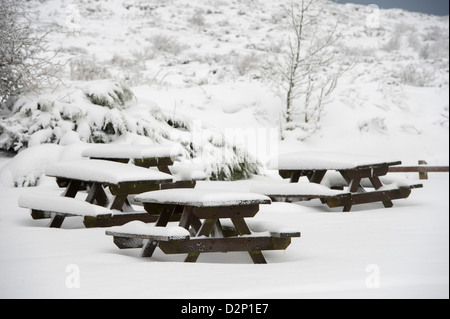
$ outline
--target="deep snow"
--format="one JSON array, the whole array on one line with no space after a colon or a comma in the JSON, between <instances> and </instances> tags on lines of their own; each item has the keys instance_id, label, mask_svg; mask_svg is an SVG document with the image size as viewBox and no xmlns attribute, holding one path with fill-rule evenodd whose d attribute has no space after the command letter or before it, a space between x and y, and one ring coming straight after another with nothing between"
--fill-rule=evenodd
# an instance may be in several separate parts
<instances>
[{"instance_id":1,"label":"deep snow","mask_svg":"<svg viewBox=\"0 0 450 319\"><path fill-rule=\"evenodd\" d=\"M380 10L381 29L373 30L364 26L368 14L364 6L330 4L325 13L329 19L337 12L343 19L342 41L338 49L358 58L358 63L342 77L322 118L319 131L309 139L300 141L294 131L283 141L278 141L278 116L280 103L256 65L265 66L264 50L286 36L280 6L276 2L258 1L156 1L153 5L137 0L74 1L79 10L79 33L66 33L69 3L50 0L28 2L30 6L40 11L39 23L50 23L59 31L52 35L51 45L62 48L64 58L92 60L97 69L106 68L112 76L132 76L131 85L139 106L146 111L157 106L168 116L196 121L198 126L217 128L235 142L241 142L264 163L274 155L307 150L357 153L392 158L414 166L422 158L430 164L449 165L448 106L448 17L438 17L396 10ZM168 256L157 250L152 259L139 258L139 250L119 250L105 234L105 229L84 229L80 217L66 219L62 229L48 229L46 220L32 221L27 209L18 208L20 194L34 190L58 194L54 179L41 176L47 165L58 161L78 159L88 146L71 134L61 145L42 145L38 153L25 150L13 158L0 153L0 298L382 298L449 298L449 177L447 173L432 173L422 189L414 189L408 199L395 201L393 208L385 209L379 204L355 206L351 213L341 213L314 201L296 204L278 203L263 206L255 218L288 226L301 232L302 238L294 238L285 252L265 252L268 265L253 265L247 254L239 253L201 255L196 264L183 264L183 256ZM227 182L199 182L198 188L246 192L270 179L281 180L273 171L266 171L267 176L258 176L249 181ZM171 52L151 51L159 35L172 36ZM395 174L411 183L417 179L417 174ZM31 144L38 144L47 132L36 134ZM38 182L38 188L13 188L14 184L25 186ZM246 56L251 58L246 70L241 63ZM199 130L198 141L211 137ZM124 135L122 141L141 139ZM51 100L61 100L60 96L45 96Z\"/></svg>"},{"instance_id":2,"label":"deep snow","mask_svg":"<svg viewBox=\"0 0 450 319\"><path fill-rule=\"evenodd\" d=\"M196 264L183 264L184 255L166 255L157 249L152 259L140 258L140 249L120 250L112 243L112 237L105 235L105 228L85 229L77 216L67 220L61 229L49 229L48 221L32 221L28 210L17 207L18 195L31 190L27 188L1 188L0 243L0 297L5 298L449 298L449 239L448 174L430 174L430 179L424 182L424 188L415 190L408 199L394 202L394 208L386 209L380 204L356 206L351 213L341 213L327 208L317 201L300 204L275 203L271 205L263 205L255 218L276 223L301 232L302 238L294 238L286 251L266 252L267 265L253 265L246 253L202 254ZM199 188L246 190L250 181L235 182L200 182ZM46 183L41 190L55 191L54 183ZM79 275L76 285L70 280Z\"/></svg>"}]
</instances>

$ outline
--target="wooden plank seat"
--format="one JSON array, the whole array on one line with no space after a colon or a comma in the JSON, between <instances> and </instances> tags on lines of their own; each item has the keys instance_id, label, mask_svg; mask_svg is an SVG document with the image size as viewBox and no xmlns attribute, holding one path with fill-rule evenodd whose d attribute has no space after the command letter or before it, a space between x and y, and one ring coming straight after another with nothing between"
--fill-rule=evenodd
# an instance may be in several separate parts
<instances>
[{"instance_id":1,"label":"wooden plank seat","mask_svg":"<svg viewBox=\"0 0 450 319\"><path fill-rule=\"evenodd\" d=\"M350 198L332 198L326 201L328 206L332 208L339 207L351 207L352 205L379 202L383 203L385 207L393 207L392 200L405 199L409 197L412 189L422 188L423 184L396 177L388 176L381 176L379 180L368 178L362 178L357 191L351 194ZM350 187L348 182L337 172L327 172L322 181L322 185L336 189L345 189L346 187Z\"/></svg>"},{"instance_id":2,"label":"wooden plank seat","mask_svg":"<svg viewBox=\"0 0 450 319\"><path fill-rule=\"evenodd\" d=\"M83 217L83 223L86 228L101 227L108 227L122 225L134 220L146 223L153 223L158 220L159 215L154 213L152 214L146 211L136 211L122 212L117 210L113 210L75 198L42 194L24 194L19 197L19 207L30 209L32 219L36 220L45 219L51 219L49 226L52 228L60 228L66 217ZM171 221L179 220L179 215L174 215Z\"/></svg>"},{"instance_id":3,"label":"wooden plank seat","mask_svg":"<svg viewBox=\"0 0 450 319\"><path fill-rule=\"evenodd\" d=\"M369 191L358 193L352 193L350 197L345 199L339 198L332 198L327 200L326 204L331 208L340 207L344 207L344 212L345 211L349 211L349 209L345 209L347 207L351 207L352 205L372 203L378 202L382 202L386 208L392 207L393 205L392 200L403 199L408 198L411 193L411 189L407 188L400 188L396 189Z\"/></svg>"},{"instance_id":4,"label":"wooden plank seat","mask_svg":"<svg viewBox=\"0 0 450 319\"><path fill-rule=\"evenodd\" d=\"M262 236L264 232L272 237L280 238L284 238L301 237L301 233L289 227L275 223L265 221L250 219L247 222L248 227L253 235L259 234ZM228 220L224 220L221 225L222 225L222 231L227 237L232 236L237 236L239 233L234 224Z\"/></svg>"},{"instance_id":5,"label":"wooden plank seat","mask_svg":"<svg viewBox=\"0 0 450 319\"><path fill-rule=\"evenodd\" d=\"M408 189L422 188L423 184L419 183L416 181L398 177L398 176L388 176L382 176L379 178L382 184L383 185L391 187L395 186L398 188L410 188ZM332 189L343 189L349 186L348 180L347 182L340 173L335 171L328 171L321 181L321 185L323 185ZM369 178L362 178L360 184L363 188L372 188L374 187L372 183Z\"/></svg>"},{"instance_id":6,"label":"wooden plank seat","mask_svg":"<svg viewBox=\"0 0 450 319\"><path fill-rule=\"evenodd\" d=\"M214 252L247 251L254 263L266 263L261 250L272 250L285 249L289 246L291 237L300 237L298 232L267 232L260 234L253 234L246 222L258 213L260 204L271 204L270 198L261 194L238 192L227 192L193 189L169 189L140 194L136 196L136 200L144 203L144 208L153 211L158 206L161 213L154 227L149 230L149 226L136 223L106 230L106 234L114 237L114 243L120 248L142 248L141 256L150 258L158 245L165 254L189 254L184 261L188 262L195 262L201 253ZM184 229L189 237L180 237L176 238L168 236L161 237L160 228L170 228L169 223L170 217L176 212L182 211L178 227ZM222 226L223 219L229 219L234 227L234 231L229 231L229 227L225 227L225 232ZM135 231L130 233L130 228Z\"/></svg>"},{"instance_id":7,"label":"wooden plank seat","mask_svg":"<svg viewBox=\"0 0 450 319\"><path fill-rule=\"evenodd\" d=\"M300 232L295 231L266 222L256 221L249 221L248 224L251 234L245 235L241 235L232 222L228 224L225 220L222 224L223 238L211 237L199 237L191 236L190 232L183 227L177 226L160 227L147 224L140 222L134 221L119 227L113 227L106 231L106 235L113 236L113 241L119 249L142 248L141 257L150 257L146 249L147 242L158 242L160 249L167 254L181 254L185 253L192 254L210 252L223 252L246 251L269 250L284 250L290 245L292 237L301 237Z\"/></svg>"},{"instance_id":8,"label":"wooden plank seat","mask_svg":"<svg viewBox=\"0 0 450 319\"><path fill-rule=\"evenodd\" d=\"M350 197L351 193L349 192L331 189L323 185L312 183L280 183L264 183L251 186L250 191L255 193L259 193L270 197L273 201L280 202L291 202L315 199L319 199L324 202L331 198L336 198L345 199Z\"/></svg>"},{"instance_id":9,"label":"wooden plank seat","mask_svg":"<svg viewBox=\"0 0 450 319\"><path fill-rule=\"evenodd\" d=\"M113 213L112 211L104 207L86 202L82 200L74 198L48 195L42 194L27 193L21 195L18 202L19 207L31 209L33 219L51 218L50 227L55 228L60 228L65 218L73 216L83 216L85 225L90 225L94 219L95 220L110 219Z\"/></svg>"}]
</instances>

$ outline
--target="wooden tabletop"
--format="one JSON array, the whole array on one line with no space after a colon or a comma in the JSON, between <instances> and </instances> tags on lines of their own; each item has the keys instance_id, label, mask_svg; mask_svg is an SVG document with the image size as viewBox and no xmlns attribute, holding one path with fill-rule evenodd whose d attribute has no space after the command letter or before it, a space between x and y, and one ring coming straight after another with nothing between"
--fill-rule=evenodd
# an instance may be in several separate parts
<instances>
[{"instance_id":1,"label":"wooden tabletop","mask_svg":"<svg viewBox=\"0 0 450 319\"><path fill-rule=\"evenodd\" d=\"M182 155L182 150L180 146L176 145L171 146L167 145L141 145L119 144L96 144L96 145L83 151L82 154L83 157L110 159L146 159L153 158L151 159L164 158L175 158Z\"/></svg>"},{"instance_id":2,"label":"wooden tabletop","mask_svg":"<svg viewBox=\"0 0 450 319\"><path fill-rule=\"evenodd\" d=\"M171 190L166 190L147 192L136 196L135 199L138 202L171 205L177 205L197 207L217 207L240 206L244 206L264 204L271 204L271 199L268 197L260 194L239 192L227 192L212 190L186 189L169 189Z\"/></svg>"},{"instance_id":3,"label":"wooden tabletop","mask_svg":"<svg viewBox=\"0 0 450 319\"><path fill-rule=\"evenodd\" d=\"M357 154L333 152L322 152L316 151L306 152L298 152L280 155L271 159L266 166L270 169L281 170L344 170L357 169L372 168L382 166L389 166L402 164L401 161L397 161L384 158L377 156L373 156Z\"/></svg>"},{"instance_id":4,"label":"wooden tabletop","mask_svg":"<svg viewBox=\"0 0 450 319\"><path fill-rule=\"evenodd\" d=\"M115 185L123 183L142 183L151 184L170 183L174 182L174 177L169 174L136 166L131 164L126 164L102 160L87 160L79 160L56 163L48 166L45 171L45 175L52 177L63 178L88 182L92 182Z\"/></svg>"}]
</instances>

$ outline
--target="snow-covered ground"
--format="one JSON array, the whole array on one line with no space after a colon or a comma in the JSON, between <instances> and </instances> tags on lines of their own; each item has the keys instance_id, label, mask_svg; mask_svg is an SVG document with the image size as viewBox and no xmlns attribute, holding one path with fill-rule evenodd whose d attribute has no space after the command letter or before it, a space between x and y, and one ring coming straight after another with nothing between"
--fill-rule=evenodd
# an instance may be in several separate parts
<instances>
[{"instance_id":1,"label":"snow-covered ground","mask_svg":"<svg viewBox=\"0 0 450 319\"><path fill-rule=\"evenodd\" d=\"M8 118L1 114L3 127L22 134L24 126L36 135L23 134L34 146L49 139L59 139L60 145L46 145L27 159L25 151L13 158L0 152L0 297L45 297L250 298L449 298L449 177L447 173L431 174L423 188L414 190L408 199L394 202L394 208L385 209L379 204L357 206L345 214L314 201L297 204L276 203L262 207L256 218L285 224L302 232L302 238L294 238L285 252L266 252L267 265L253 265L246 254L237 253L202 255L196 264L182 264L183 256L167 256L160 251L150 260L139 258L139 250L120 251L102 229L83 229L81 219L71 217L60 230L46 228L48 221L33 221L27 210L17 207L19 195L31 189L12 186L38 183L38 190L57 192L54 181L41 175L46 164L79 156L86 146L88 126L77 125L77 136L71 133L74 126L67 118L88 123L105 121L74 87L98 87L98 83L83 82L104 77L125 80L135 95L132 107L126 110L102 108L101 116L119 118L123 115L138 122L146 114L157 114L147 124L156 130L168 131L159 121L158 108L169 118L179 118L200 128L211 127L240 142L263 163L271 156L299 150L340 151L393 158L409 165L423 159L430 164L449 165L449 139L448 18L395 10L380 10L375 17L380 21L378 29L366 24L373 12L363 6L325 2L323 27L341 17L340 40L335 49L355 60L354 66L342 76L324 111L319 130L311 137L303 141L296 130L288 133L284 141L278 140L281 100L275 95L267 75L267 49L281 45L288 35L281 3L261 0L197 1L84 0L68 1L27 1L28 6L40 11L39 23L53 25L49 46L60 49L62 60L66 61L68 88L38 97L26 98L19 116ZM201 182L197 187L248 191L251 183L278 176L269 171L267 176L248 181L228 182ZM144 141L142 136L122 134L120 141ZM52 107L36 112L36 99ZM188 138L203 140L201 129ZM29 110L35 110L34 117L26 117ZM407 174L410 180L416 179L418 174Z\"/></svg>"},{"instance_id":2,"label":"snow-covered ground","mask_svg":"<svg viewBox=\"0 0 450 319\"><path fill-rule=\"evenodd\" d=\"M112 237L105 235L105 228L85 229L80 218L74 217L66 220L61 229L48 229L48 220L32 221L28 210L17 207L18 196L31 190L27 188L1 188L0 243L0 297L7 298L245 298L449 298L449 235L448 174L430 174L430 179L424 182L424 188L414 190L409 199L394 202L394 208L386 209L380 204L356 206L351 213L341 213L337 210L330 210L317 201L300 204L275 203L263 206L255 218L286 225L301 232L302 238L294 238L286 251L266 252L267 265L254 265L246 253L202 254L196 264L183 263L184 255L166 255L158 249L151 259L140 258L140 249L120 250L113 244ZM198 188L245 190L253 181L234 182L201 182ZM40 186L41 190L50 191L57 188L49 182Z\"/></svg>"}]
</instances>

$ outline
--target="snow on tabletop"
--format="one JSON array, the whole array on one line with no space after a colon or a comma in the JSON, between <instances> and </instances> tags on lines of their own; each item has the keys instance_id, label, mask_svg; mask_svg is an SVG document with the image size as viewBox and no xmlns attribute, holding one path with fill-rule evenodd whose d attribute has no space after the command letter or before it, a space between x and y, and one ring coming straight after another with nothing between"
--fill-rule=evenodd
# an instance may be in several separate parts
<instances>
[{"instance_id":1,"label":"snow on tabletop","mask_svg":"<svg viewBox=\"0 0 450 319\"><path fill-rule=\"evenodd\" d=\"M104 207L92 204L78 199L59 196L52 196L34 193L24 193L19 198L18 203L19 207L39 210L86 216L91 216L95 217L99 215L112 214L112 211Z\"/></svg>"},{"instance_id":2,"label":"snow on tabletop","mask_svg":"<svg viewBox=\"0 0 450 319\"><path fill-rule=\"evenodd\" d=\"M297 170L309 170L332 169L336 170L345 169L350 169L361 166L394 162L390 159L377 156L364 155L358 154L334 152L326 152L313 151L309 152L299 152L284 154L271 158L267 164L268 169Z\"/></svg>"},{"instance_id":3,"label":"snow on tabletop","mask_svg":"<svg viewBox=\"0 0 450 319\"><path fill-rule=\"evenodd\" d=\"M159 203L178 205L183 205L199 207L207 207L230 206L241 205L264 204L271 204L271 200L266 196L260 194L240 192L192 189L171 189L165 190L148 192L137 195L134 199L138 202Z\"/></svg>"},{"instance_id":4,"label":"snow on tabletop","mask_svg":"<svg viewBox=\"0 0 450 319\"><path fill-rule=\"evenodd\" d=\"M103 160L79 160L75 161L60 162L50 165L46 168L45 173L47 176L56 177L61 177L79 180L115 184L126 182L152 181L155 182L173 182L174 180L172 176L165 173L136 166L132 164L126 164Z\"/></svg>"},{"instance_id":5,"label":"snow on tabletop","mask_svg":"<svg viewBox=\"0 0 450 319\"><path fill-rule=\"evenodd\" d=\"M107 234L113 234L117 233L124 234L129 234L153 236L166 237L170 237L174 239L178 238L181 239L187 238L190 236L189 231L182 227L175 226L165 227L159 227L139 221L132 221L121 226L115 226L108 229Z\"/></svg>"},{"instance_id":6,"label":"snow on tabletop","mask_svg":"<svg viewBox=\"0 0 450 319\"><path fill-rule=\"evenodd\" d=\"M81 155L85 157L110 158L120 158L139 159L154 158L177 157L182 155L181 147L176 145L142 145L120 144L99 144L95 146L87 149Z\"/></svg>"},{"instance_id":7,"label":"snow on tabletop","mask_svg":"<svg viewBox=\"0 0 450 319\"><path fill-rule=\"evenodd\" d=\"M278 195L293 196L298 195L327 196L331 196L348 193L344 191L335 190L331 189L326 186L314 183L264 183L262 184L255 184L250 187L250 191L266 195Z\"/></svg>"}]
</instances>

